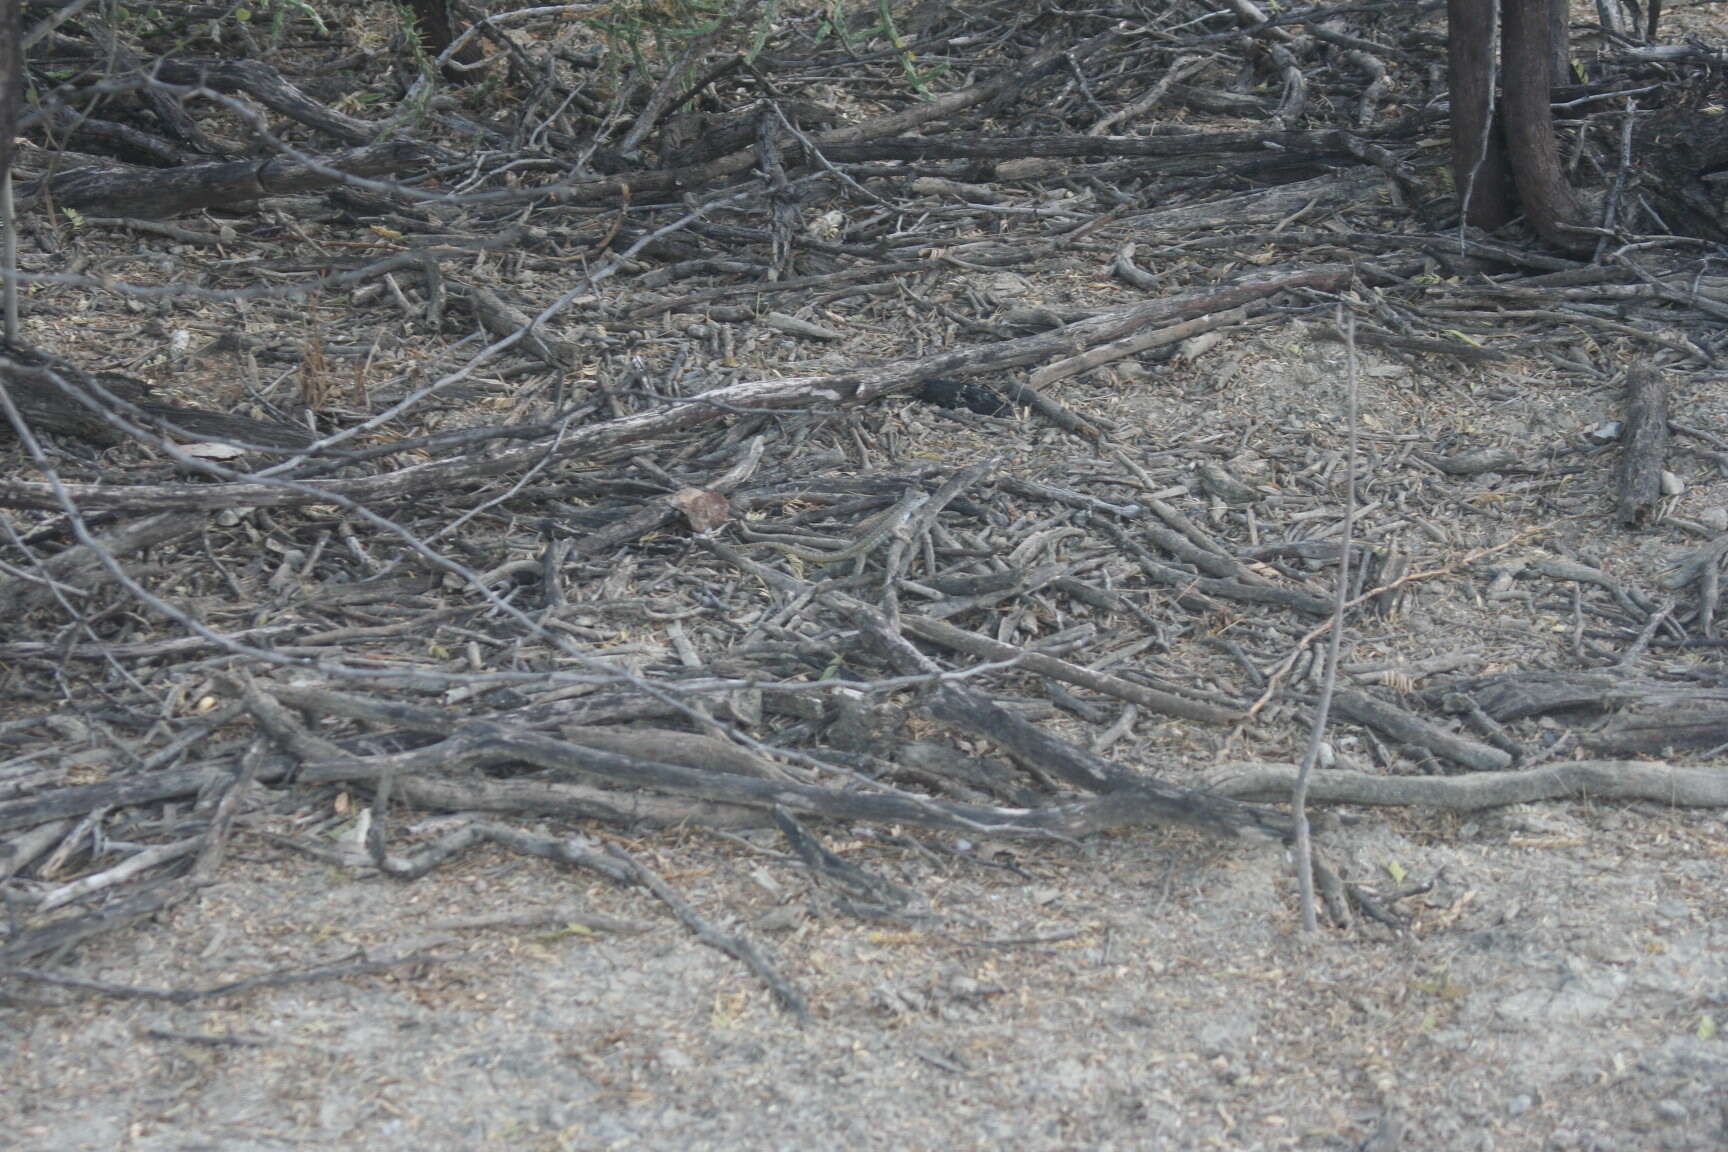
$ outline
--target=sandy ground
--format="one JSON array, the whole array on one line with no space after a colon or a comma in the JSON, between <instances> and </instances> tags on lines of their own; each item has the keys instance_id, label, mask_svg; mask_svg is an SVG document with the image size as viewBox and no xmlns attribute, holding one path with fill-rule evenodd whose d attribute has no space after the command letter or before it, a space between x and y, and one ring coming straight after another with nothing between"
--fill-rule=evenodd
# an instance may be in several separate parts
<instances>
[{"instance_id":1,"label":"sandy ground","mask_svg":"<svg viewBox=\"0 0 1728 1152\"><path fill-rule=\"evenodd\" d=\"M1295 930L1293 890L1278 854L1150 833L1018 854L1011 869L881 845L837 842L847 859L926 893L933 920L919 927L840 918L767 835L759 848L702 834L636 845L716 920L754 932L811 1000L814 1021L798 1028L740 965L695 943L644 894L488 850L429 880L404 886L269 852L233 863L224 881L162 923L133 930L92 950L82 974L122 982L194 988L295 965L431 949L437 963L186 1006L82 999L0 1010L0 1067L8 1147L20 1149L485 1148L1356 1148L1380 1130L1381 1149L1717 1149L1728 1140L1728 1044L1721 1035L1728 982L1727 830L1718 814L1550 805L1461 820L1373 814L1332 837L1361 875L1435 885L1402 905L1416 929L1397 939L1377 928L1304 940ZM467 916L573 907L650 926L637 934L441 927Z\"/></svg>"}]
</instances>

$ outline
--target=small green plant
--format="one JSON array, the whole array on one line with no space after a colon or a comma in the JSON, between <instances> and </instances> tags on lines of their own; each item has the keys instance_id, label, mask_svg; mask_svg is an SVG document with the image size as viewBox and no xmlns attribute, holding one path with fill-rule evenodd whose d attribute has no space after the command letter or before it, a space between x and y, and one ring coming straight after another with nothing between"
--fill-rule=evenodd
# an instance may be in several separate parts
<instances>
[{"instance_id":1,"label":"small green plant","mask_svg":"<svg viewBox=\"0 0 1728 1152\"><path fill-rule=\"evenodd\" d=\"M600 10L593 19L594 25L609 42L626 49L636 67L647 70L649 55L668 57L680 43L713 32L725 17L728 8L724 0L634 0L634 2L614 4Z\"/></svg>"},{"instance_id":2,"label":"small green plant","mask_svg":"<svg viewBox=\"0 0 1728 1152\"><path fill-rule=\"evenodd\" d=\"M878 0L878 8L881 19L881 30L896 51L907 81L921 95L928 99L935 99L935 95L929 87L929 82L946 73L949 67L945 64L938 64L928 69L920 68L915 54L902 38L894 22L888 0Z\"/></svg>"},{"instance_id":3,"label":"small green plant","mask_svg":"<svg viewBox=\"0 0 1728 1152\"><path fill-rule=\"evenodd\" d=\"M115 6L113 19L116 27L123 28L141 37L177 36L183 43L188 39L206 38L219 44L223 42L225 32L250 25L261 17L269 16L271 47L278 46L290 22L298 16L309 20L322 35L329 35L329 29L321 15L308 0L238 0L216 15L201 13L194 15L174 9L187 6Z\"/></svg>"},{"instance_id":4,"label":"small green plant","mask_svg":"<svg viewBox=\"0 0 1728 1152\"><path fill-rule=\"evenodd\" d=\"M278 47L289 22L296 14L310 19L321 35L328 35L329 31L320 14L305 0L256 0L258 12L243 6L233 9L234 19L243 22L250 22L255 15L268 14L270 18L269 27L269 41L272 49Z\"/></svg>"},{"instance_id":5,"label":"small green plant","mask_svg":"<svg viewBox=\"0 0 1728 1152\"><path fill-rule=\"evenodd\" d=\"M430 107L430 102L440 87L438 73L433 57L429 55L419 36L415 34L416 19L412 10L401 4L395 6L407 49L412 55L418 77L400 103L397 111L381 134L381 138L392 136L399 130L413 127L421 121Z\"/></svg>"},{"instance_id":6,"label":"small green plant","mask_svg":"<svg viewBox=\"0 0 1728 1152\"><path fill-rule=\"evenodd\" d=\"M260 8L272 12L272 38L277 37L282 29L293 15L298 14L308 19L317 29L320 35L329 35L329 29L318 12L307 0L260 0Z\"/></svg>"},{"instance_id":7,"label":"small green plant","mask_svg":"<svg viewBox=\"0 0 1728 1152\"><path fill-rule=\"evenodd\" d=\"M832 35L849 51L856 52L860 46L879 36L886 40L894 51L907 81L915 91L927 99L935 99L928 83L948 72L947 64L939 64L926 69L920 68L917 56L906 43L899 30L888 0L876 0L877 22L857 38L849 33L845 0L832 0L816 34L818 42Z\"/></svg>"},{"instance_id":8,"label":"small green plant","mask_svg":"<svg viewBox=\"0 0 1728 1152\"><path fill-rule=\"evenodd\" d=\"M683 60L693 47L699 55L709 58L732 51L747 61L758 55L773 32L780 7L776 0L622 0L582 17L596 29L616 54L629 60L642 76L649 77L666 68L690 67L692 62ZM657 82L663 86L669 81L663 77Z\"/></svg>"},{"instance_id":9,"label":"small green plant","mask_svg":"<svg viewBox=\"0 0 1728 1152\"><path fill-rule=\"evenodd\" d=\"M779 13L779 0L766 0L761 17L757 22L751 45L745 56L746 62L753 62L766 45L768 37L774 29Z\"/></svg>"}]
</instances>

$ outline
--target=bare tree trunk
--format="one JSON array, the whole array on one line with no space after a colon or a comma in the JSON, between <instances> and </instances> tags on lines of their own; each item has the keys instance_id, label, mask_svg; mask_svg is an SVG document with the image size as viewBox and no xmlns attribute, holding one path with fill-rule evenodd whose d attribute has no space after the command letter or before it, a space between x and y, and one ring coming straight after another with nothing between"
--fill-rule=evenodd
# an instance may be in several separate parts
<instances>
[{"instance_id":1,"label":"bare tree trunk","mask_svg":"<svg viewBox=\"0 0 1728 1152\"><path fill-rule=\"evenodd\" d=\"M422 44L430 55L441 55L456 39L456 30L450 9L450 0L408 0L408 7L413 13L418 34ZM470 40L453 57L454 63L473 64L482 59L478 41ZM456 73L451 79L463 79L462 73Z\"/></svg>"},{"instance_id":2,"label":"bare tree trunk","mask_svg":"<svg viewBox=\"0 0 1728 1152\"><path fill-rule=\"evenodd\" d=\"M1549 48L1551 55L1551 77L1556 86L1563 84L1570 78L1571 61L1570 56L1570 0L1549 0Z\"/></svg>"},{"instance_id":3,"label":"bare tree trunk","mask_svg":"<svg viewBox=\"0 0 1728 1152\"><path fill-rule=\"evenodd\" d=\"M14 136L22 87L23 60L22 55L22 23L21 0L0 0L0 172L8 172L14 145Z\"/></svg>"},{"instance_id":4,"label":"bare tree trunk","mask_svg":"<svg viewBox=\"0 0 1728 1152\"><path fill-rule=\"evenodd\" d=\"M1504 141L1494 111L1495 82L1495 0L1448 0L1448 38L1453 176L1461 210L1466 223L1489 231L1511 219L1510 187Z\"/></svg>"},{"instance_id":5,"label":"bare tree trunk","mask_svg":"<svg viewBox=\"0 0 1728 1152\"><path fill-rule=\"evenodd\" d=\"M1630 34L1626 12L1618 0L1596 0L1597 13L1603 31L1623 39L1630 39Z\"/></svg>"},{"instance_id":6,"label":"bare tree trunk","mask_svg":"<svg viewBox=\"0 0 1728 1152\"><path fill-rule=\"evenodd\" d=\"M1531 225L1549 243L1570 251L1590 251L1595 241L1571 229L1585 220L1564 175L1552 125L1549 20L1550 0L1505 0L1502 18L1502 57L1504 69L1504 117L1507 145L1518 194Z\"/></svg>"},{"instance_id":7,"label":"bare tree trunk","mask_svg":"<svg viewBox=\"0 0 1728 1152\"><path fill-rule=\"evenodd\" d=\"M4 234L0 241L0 275L5 278L0 287L0 336L10 343L18 338L18 298L16 280L16 222L11 179L11 164L23 77L21 0L0 0L0 228Z\"/></svg>"}]
</instances>

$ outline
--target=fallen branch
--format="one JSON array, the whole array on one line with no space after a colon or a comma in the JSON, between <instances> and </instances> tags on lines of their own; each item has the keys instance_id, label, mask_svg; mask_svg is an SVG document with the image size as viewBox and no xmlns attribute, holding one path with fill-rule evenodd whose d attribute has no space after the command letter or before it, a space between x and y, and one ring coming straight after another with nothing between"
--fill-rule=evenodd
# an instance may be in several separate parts
<instances>
[{"instance_id":1,"label":"fallen branch","mask_svg":"<svg viewBox=\"0 0 1728 1152\"><path fill-rule=\"evenodd\" d=\"M362 147L316 159L276 156L267 159L209 163L164 170L91 167L62 172L21 192L19 211L52 202L57 209L93 210L103 215L155 219L219 207L229 208L264 198L340 185L346 176L367 178L408 173L430 164L439 154L430 148L403 140Z\"/></svg>"},{"instance_id":2,"label":"fallen branch","mask_svg":"<svg viewBox=\"0 0 1728 1152\"><path fill-rule=\"evenodd\" d=\"M1038 652L1018 648L928 617L908 616L900 621L906 631L917 638L988 660L1013 662L1023 669L1128 701L1157 714L1222 725L1239 723L1247 717L1246 708L1228 708L1160 691Z\"/></svg>"},{"instance_id":3,"label":"fallen branch","mask_svg":"<svg viewBox=\"0 0 1728 1152\"><path fill-rule=\"evenodd\" d=\"M1309 798L1323 802L1380 806L1417 806L1464 811L1549 800L1645 800L1679 807L1728 808L1728 773L1717 769L1679 767L1660 762L1607 760L1561 762L1521 771L1483 772L1451 777L1390 777L1343 770L1315 770L1310 777ZM1266 800L1287 796L1296 779L1295 766L1263 764L1227 764L1209 774L1209 786L1218 793L1243 800Z\"/></svg>"},{"instance_id":4,"label":"fallen branch","mask_svg":"<svg viewBox=\"0 0 1728 1152\"><path fill-rule=\"evenodd\" d=\"M658 875L616 844L608 845L609 853L628 869L633 880L659 898L700 943L729 955L743 963L768 987L778 1003L801 1023L808 1023L810 1016L809 1008L802 994L785 979L750 940L740 935L722 932L706 921Z\"/></svg>"},{"instance_id":5,"label":"fallen branch","mask_svg":"<svg viewBox=\"0 0 1728 1152\"><path fill-rule=\"evenodd\" d=\"M305 969L282 971L199 989L174 989L118 984L75 976L16 967L0 968L0 976L92 993L119 999L159 1001L180 1004L194 1003L243 993L259 989L295 986L389 970L405 966L437 963L442 959L425 952L375 960L347 959Z\"/></svg>"},{"instance_id":6,"label":"fallen branch","mask_svg":"<svg viewBox=\"0 0 1728 1152\"><path fill-rule=\"evenodd\" d=\"M1644 526L1655 516L1662 496L1662 482L1668 438L1668 392L1666 375L1658 370L1638 365L1628 372L1626 382L1627 400L1616 519L1624 527Z\"/></svg>"},{"instance_id":7,"label":"fallen branch","mask_svg":"<svg viewBox=\"0 0 1728 1152\"><path fill-rule=\"evenodd\" d=\"M1460 736L1394 705L1354 691L1338 691L1335 697L1334 707L1340 716L1374 729L1402 743L1419 747L1476 771L1495 771L1507 768L1512 762L1512 756L1505 751Z\"/></svg>"}]
</instances>

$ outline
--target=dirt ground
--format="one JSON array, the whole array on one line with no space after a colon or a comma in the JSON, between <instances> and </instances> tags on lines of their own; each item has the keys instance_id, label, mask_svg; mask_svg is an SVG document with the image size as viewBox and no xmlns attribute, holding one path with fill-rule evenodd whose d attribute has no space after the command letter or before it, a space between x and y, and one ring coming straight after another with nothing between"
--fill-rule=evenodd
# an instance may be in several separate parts
<instances>
[{"instance_id":1,"label":"dirt ground","mask_svg":"<svg viewBox=\"0 0 1728 1152\"><path fill-rule=\"evenodd\" d=\"M265 850L250 852L194 905L95 949L82 974L116 982L193 987L311 962L432 950L436 964L193 1005L92 1001L0 1013L8 1147L22 1149L515 1148L1356 1148L1387 1123L1402 1128L1403 1142L1367 1146L1442 1149L1717 1149L1728 1139L1728 1051L1719 1032L1728 980L1728 894L1721 815L1550 804L1458 819L1370 816L1333 837L1364 874L1394 868L1435 885L1415 901L1416 931L1399 939L1373 930L1306 940L1294 931L1292 886L1277 852L1214 847L1177 834L1143 834L1020 854L1012 870L881 846L859 846L847 856L929 894L939 927L874 926L813 911L801 871L774 851L701 835L636 844L714 918L754 928L813 1003L814 1022L797 1028L738 964L693 942L643 895L490 851L406 888ZM648 924L641 934L443 927L462 918L565 907Z\"/></svg>"}]
</instances>

